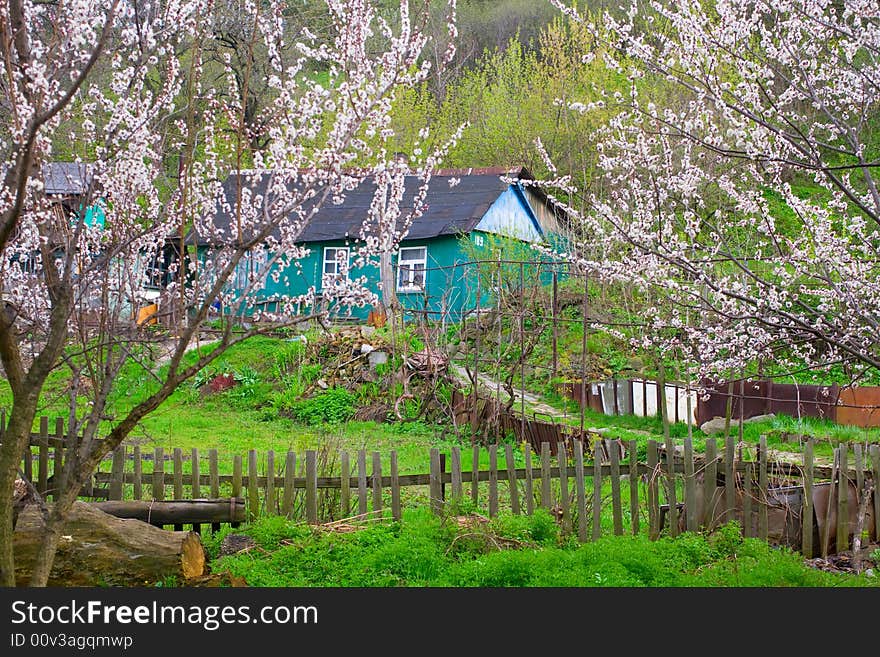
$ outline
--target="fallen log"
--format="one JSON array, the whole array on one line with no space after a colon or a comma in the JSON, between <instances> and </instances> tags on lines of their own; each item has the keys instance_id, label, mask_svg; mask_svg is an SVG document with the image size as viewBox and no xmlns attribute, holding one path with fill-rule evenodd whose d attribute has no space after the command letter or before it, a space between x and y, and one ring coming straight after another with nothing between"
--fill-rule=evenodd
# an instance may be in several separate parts
<instances>
[{"instance_id":1,"label":"fallen log","mask_svg":"<svg viewBox=\"0 0 880 657\"><path fill-rule=\"evenodd\" d=\"M106 513L88 503L76 501L72 508L68 519L64 526L48 584L52 586L149 586L168 577L184 580L205 574L205 552L198 535L194 532L166 531L136 519L121 519ZM24 508L19 515L13 538L17 585L26 585L30 579L33 564L41 543L43 519L37 505L32 504Z\"/></svg>"},{"instance_id":2,"label":"fallen log","mask_svg":"<svg viewBox=\"0 0 880 657\"><path fill-rule=\"evenodd\" d=\"M119 518L132 518L155 525L244 522L247 518L244 498L221 498L166 501L107 501L92 503L91 506Z\"/></svg>"}]
</instances>

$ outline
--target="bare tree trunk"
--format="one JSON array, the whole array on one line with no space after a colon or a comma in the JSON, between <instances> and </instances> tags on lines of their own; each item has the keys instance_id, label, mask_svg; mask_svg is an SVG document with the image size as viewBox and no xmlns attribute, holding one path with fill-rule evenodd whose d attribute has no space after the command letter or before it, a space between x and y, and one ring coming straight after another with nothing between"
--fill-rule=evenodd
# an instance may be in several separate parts
<instances>
[{"instance_id":1,"label":"bare tree trunk","mask_svg":"<svg viewBox=\"0 0 880 657\"><path fill-rule=\"evenodd\" d=\"M28 395L23 399L19 398L14 402L8 425L5 429L0 454L0 517L0 586L8 587L15 586L14 558L12 545L13 527L13 512L12 497L20 459L29 442L31 429L36 412L37 396Z\"/></svg>"}]
</instances>

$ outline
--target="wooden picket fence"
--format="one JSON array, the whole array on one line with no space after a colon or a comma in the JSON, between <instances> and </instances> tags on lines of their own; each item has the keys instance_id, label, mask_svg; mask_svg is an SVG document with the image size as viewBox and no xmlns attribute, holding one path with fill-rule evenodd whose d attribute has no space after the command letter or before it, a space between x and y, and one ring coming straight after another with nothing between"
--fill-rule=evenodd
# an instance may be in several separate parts
<instances>
[{"instance_id":1,"label":"wooden picket fence","mask_svg":"<svg viewBox=\"0 0 880 657\"><path fill-rule=\"evenodd\" d=\"M313 524L352 518L389 517L400 520L404 506L428 504L436 514L459 508L476 509L494 518L503 508L515 514L532 514L538 506L555 514L565 532L575 532L581 541L594 540L606 533L660 536L662 527L673 536L682 530L696 531L737 519L748 537L774 538L767 515L795 499L788 493L797 492L801 505L784 511L800 517L799 539L793 546L809 556L816 552L816 519L825 519L826 534L819 537L823 553L829 548L830 516L848 518L852 484L856 491L855 504L871 482L880 482L880 445L837 447L832 466L814 465L812 441L805 444L802 464L769 460L765 437L761 437L756 454L737 454L737 442L732 438L720 445L713 437L706 440L705 454L696 455L688 438L679 446L648 441L645 463L639 461L636 440L623 444L625 450L608 449L598 440L587 455L580 440L541 444L539 452L523 449L524 467L516 467L513 445L472 446L472 468L462 468L462 449L454 446L448 455L431 448L429 473L400 474L397 452L341 451L331 460L326 451L307 450L303 454L248 451L247 455L219 455L217 448L206 451L156 448L145 453L138 446L117 448L80 494L89 500L178 500L229 497L246 504L248 518L278 514ZM60 420L51 435L45 417L23 458L22 470L44 497L53 498L54 472L61 468L67 443ZM836 494L828 496L827 508L813 509L813 488L830 483ZM848 547L848 524L839 522L833 542L839 551ZM785 481L786 496L774 496L774 482ZM880 518L880 495L873 494L873 518ZM488 456L488 470L479 466L482 456ZM874 539L880 541L877 521Z\"/></svg>"}]
</instances>

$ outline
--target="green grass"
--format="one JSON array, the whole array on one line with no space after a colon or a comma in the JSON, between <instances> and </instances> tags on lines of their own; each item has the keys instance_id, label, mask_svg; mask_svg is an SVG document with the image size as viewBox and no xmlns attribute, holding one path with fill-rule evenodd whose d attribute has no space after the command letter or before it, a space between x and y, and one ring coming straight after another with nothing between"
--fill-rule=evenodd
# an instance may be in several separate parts
<instances>
[{"instance_id":1,"label":"green grass","mask_svg":"<svg viewBox=\"0 0 880 657\"><path fill-rule=\"evenodd\" d=\"M251 586L344 587L436 586L447 587L519 587L570 586L653 587L878 586L877 578L823 572L806 567L798 554L786 549L777 549L755 539L743 539L734 523L710 535L691 534L651 541L646 537L611 536L582 545L570 538L562 538L552 517L539 509L532 517L503 514L485 525L464 527L421 510L406 513L402 522L381 522L351 533L326 532L277 518L266 519L238 530L253 536L261 549L218 559L212 563L212 571L244 577ZM208 540L209 553L214 557L226 531Z\"/></svg>"}]
</instances>

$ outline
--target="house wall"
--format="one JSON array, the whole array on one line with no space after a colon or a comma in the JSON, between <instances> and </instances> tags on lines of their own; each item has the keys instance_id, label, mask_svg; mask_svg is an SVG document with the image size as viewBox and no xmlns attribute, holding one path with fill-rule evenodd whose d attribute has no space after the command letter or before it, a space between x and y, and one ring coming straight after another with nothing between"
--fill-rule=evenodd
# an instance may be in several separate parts
<instances>
[{"instance_id":1,"label":"house wall","mask_svg":"<svg viewBox=\"0 0 880 657\"><path fill-rule=\"evenodd\" d=\"M401 247L427 247L426 282L425 290L417 292L398 292L398 298L404 309L412 311L412 315L424 315L426 310L430 319L439 320L445 316L453 321L457 320L467 301L466 268L462 266L466 259L465 251L456 236L445 236L426 240L406 240L401 243ZM321 283L323 267L324 249L330 247L348 247L352 264L356 256L356 244L343 240L309 243L309 254L281 272L276 282L270 272L266 277L264 286L256 293L258 300L265 301L283 295L297 296L306 294L313 285L318 294L322 293ZM366 288L380 296L379 282L380 278L378 264L370 264L356 268L353 263L348 275L352 278L367 277ZM331 302L326 307L333 317L366 320L371 309L370 304L363 307L338 305ZM308 313L314 310L310 307L302 307L301 312ZM396 270L398 257L396 252L392 260ZM266 307L270 310L276 309L270 302Z\"/></svg>"}]
</instances>

